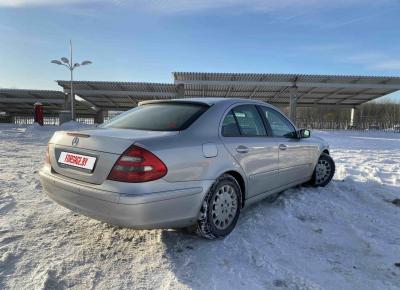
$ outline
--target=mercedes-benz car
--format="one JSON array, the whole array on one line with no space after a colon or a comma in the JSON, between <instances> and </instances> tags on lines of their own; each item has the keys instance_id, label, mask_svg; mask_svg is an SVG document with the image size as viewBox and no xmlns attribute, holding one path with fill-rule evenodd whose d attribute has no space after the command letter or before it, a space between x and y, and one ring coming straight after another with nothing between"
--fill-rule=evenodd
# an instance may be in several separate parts
<instances>
[{"instance_id":1,"label":"mercedes-benz car","mask_svg":"<svg viewBox=\"0 0 400 290\"><path fill-rule=\"evenodd\" d=\"M189 227L196 230L198 234L209 239L225 237L234 229L242 209L255 202L294 186L306 183L316 186L326 186L334 175L335 165L330 155L328 144L320 138L311 136L311 132L306 129L298 130L291 121L275 107L264 102L254 100L221 98L199 98L141 102L139 106L124 113L97 128L80 131L57 131L49 141L44 165L40 172L41 182L49 197L65 207L88 216L111 224L140 229Z\"/></svg>"}]
</instances>

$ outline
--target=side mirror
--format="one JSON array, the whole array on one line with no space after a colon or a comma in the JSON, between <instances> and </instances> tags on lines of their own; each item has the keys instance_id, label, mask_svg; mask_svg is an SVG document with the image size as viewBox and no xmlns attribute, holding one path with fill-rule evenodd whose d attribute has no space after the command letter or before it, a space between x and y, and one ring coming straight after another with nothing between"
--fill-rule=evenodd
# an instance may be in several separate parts
<instances>
[{"instance_id":1,"label":"side mirror","mask_svg":"<svg viewBox=\"0 0 400 290\"><path fill-rule=\"evenodd\" d=\"M298 131L298 135L299 139L304 138L309 138L311 135L311 131L307 129L301 129Z\"/></svg>"}]
</instances>

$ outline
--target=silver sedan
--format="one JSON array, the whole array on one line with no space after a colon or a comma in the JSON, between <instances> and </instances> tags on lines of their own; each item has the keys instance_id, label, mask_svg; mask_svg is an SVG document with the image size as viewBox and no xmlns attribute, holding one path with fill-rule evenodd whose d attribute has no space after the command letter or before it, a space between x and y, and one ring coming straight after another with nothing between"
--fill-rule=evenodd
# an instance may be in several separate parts
<instances>
[{"instance_id":1,"label":"silver sedan","mask_svg":"<svg viewBox=\"0 0 400 290\"><path fill-rule=\"evenodd\" d=\"M95 129L79 131L57 131L49 142L44 166L40 171L41 182L49 197L65 207L93 218L117 225L141 229L190 227L205 238L212 239L226 236L233 230L243 208L271 195L300 184L306 183L316 186L326 186L334 175L335 165L329 154L329 146L324 140L312 136L309 130L299 130L276 108L263 102L243 99L226 99L201 98L142 102L138 107L124 113Z\"/></svg>"}]
</instances>

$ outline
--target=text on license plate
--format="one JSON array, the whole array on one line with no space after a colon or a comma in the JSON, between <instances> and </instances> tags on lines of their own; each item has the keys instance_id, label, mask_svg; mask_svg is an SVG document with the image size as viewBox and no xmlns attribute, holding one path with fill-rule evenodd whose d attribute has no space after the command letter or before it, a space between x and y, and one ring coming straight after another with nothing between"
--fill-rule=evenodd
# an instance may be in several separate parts
<instances>
[{"instance_id":1,"label":"text on license plate","mask_svg":"<svg viewBox=\"0 0 400 290\"><path fill-rule=\"evenodd\" d=\"M95 157L86 156L78 154L65 152L61 152L58 162L69 165L81 168L92 170L96 161Z\"/></svg>"}]
</instances>

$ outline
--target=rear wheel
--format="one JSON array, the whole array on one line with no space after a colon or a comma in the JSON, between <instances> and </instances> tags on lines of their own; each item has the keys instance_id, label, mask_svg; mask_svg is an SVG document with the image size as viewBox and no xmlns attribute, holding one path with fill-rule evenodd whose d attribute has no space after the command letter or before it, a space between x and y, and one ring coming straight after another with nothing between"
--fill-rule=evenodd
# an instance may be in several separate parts
<instances>
[{"instance_id":1,"label":"rear wheel","mask_svg":"<svg viewBox=\"0 0 400 290\"><path fill-rule=\"evenodd\" d=\"M197 223L197 227L196 232L202 237L209 239L213 239L225 237L227 235L233 230L237 222L240 213L242 193L239 185L235 178L230 175L225 174L218 178L209 191L204 200Z\"/></svg>"},{"instance_id":2,"label":"rear wheel","mask_svg":"<svg viewBox=\"0 0 400 290\"><path fill-rule=\"evenodd\" d=\"M311 181L311 185L315 186L316 187L324 187L330 182L334 175L335 171L335 164L331 156L325 153L322 153L320 157L314 170L314 172Z\"/></svg>"}]
</instances>

